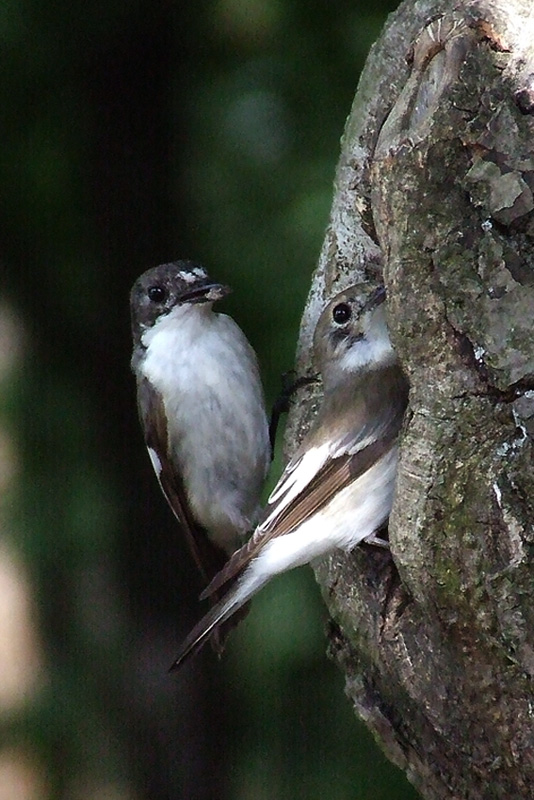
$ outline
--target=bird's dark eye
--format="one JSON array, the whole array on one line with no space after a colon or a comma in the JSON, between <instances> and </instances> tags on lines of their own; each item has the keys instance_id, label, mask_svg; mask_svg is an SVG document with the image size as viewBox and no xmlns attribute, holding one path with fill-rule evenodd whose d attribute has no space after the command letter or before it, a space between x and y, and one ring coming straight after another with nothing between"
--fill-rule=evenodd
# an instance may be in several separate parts
<instances>
[{"instance_id":1,"label":"bird's dark eye","mask_svg":"<svg viewBox=\"0 0 534 800\"><path fill-rule=\"evenodd\" d=\"M333 320L338 324L344 324L349 321L352 315L352 311L350 306L346 303L341 302L335 306L332 312Z\"/></svg>"},{"instance_id":2,"label":"bird's dark eye","mask_svg":"<svg viewBox=\"0 0 534 800\"><path fill-rule=\"evenodd\" d=\"M147 293L149 299L153 302L159 303L163 302L166 298L167 294L165 289L159 285L155 285L148 288Z\"/></svg>"}]
</instances>

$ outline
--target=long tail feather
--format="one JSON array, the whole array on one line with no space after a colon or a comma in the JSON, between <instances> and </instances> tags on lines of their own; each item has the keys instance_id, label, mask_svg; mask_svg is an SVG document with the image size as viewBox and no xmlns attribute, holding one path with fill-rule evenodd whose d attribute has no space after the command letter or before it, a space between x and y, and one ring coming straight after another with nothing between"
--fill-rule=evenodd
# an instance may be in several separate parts
<instances>
[{"instance_id":1,"label":"long tail feather","mask_svg":"<svg viewBox=\"0 0 534 800\"><path fill-rule=\"evenodd\" d=\"M225 623L240 612L238 621L247 614L247 610L241 611L251 596L264 585L265 579L260 581L251 576L247 580L246 572L240 581L234 586L229 591L195 626L183 642L176 658L169 671L173 672L180 668L187 660L198 652L219 630L221 626L228 631L233 625L226 626Z\"/></svg>"}]
</instances>

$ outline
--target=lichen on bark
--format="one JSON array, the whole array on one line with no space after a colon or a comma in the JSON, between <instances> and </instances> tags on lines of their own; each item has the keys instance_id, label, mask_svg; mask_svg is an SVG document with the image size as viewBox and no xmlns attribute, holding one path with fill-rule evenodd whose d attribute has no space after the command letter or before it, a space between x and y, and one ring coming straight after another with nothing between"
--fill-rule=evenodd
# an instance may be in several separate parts
<instances>
[{"instance_id":1,"label":"lichen on bark","mask_svg":"<svg viewBox=\"0 0 534 800\"><path fill-rule=\"evenodd\" d=\"M348 555L336 553L316 567L316 574L332 616L331 651L345 672L348 695L385 750L427 798L531 798L534 781L534 605L531 598L534 575L534 481L532 436L534 429L534 342L531 332L534 313L534 17L528 0L405 1L391 18L370 55L347 124L336 178L331 218L304 318L298 358L299 372L312 369L311 336L323 303L344 286L382 274L388 289L388 320L393 341L410 382L410 404L402 436L396 499L390 522L391 555L362 548ZM292 416L288 430L289 449L297 444L314 409L304 401Z\"/></svg>"}]
</instances>

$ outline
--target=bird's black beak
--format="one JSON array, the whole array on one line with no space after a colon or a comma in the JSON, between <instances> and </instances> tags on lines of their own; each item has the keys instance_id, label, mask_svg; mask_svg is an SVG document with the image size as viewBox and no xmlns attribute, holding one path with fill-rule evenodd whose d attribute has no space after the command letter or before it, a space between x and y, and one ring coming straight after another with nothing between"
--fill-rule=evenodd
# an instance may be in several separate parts
<instances>
[{"instance_id":1,"label":"bird's black beak","mask_svg":"<svg viewBox=\"0 0 534 800\"><path fill-rule=\"evenodd\" d=\"M213 302L221 299L232 291L230 287L222 284L210 282L203 285L197 286L181 293L178 299L178 303L196 303Z\"/></svg>"},{"instance_id":2,"label":"bird's black beak","mask_svg":"<svg viewBox=\"0 0 534 800\"><path fill-rule=\"evenodd\" d=\"M368 311L372 310L382 304L386 299L386 290L385 286L379 286L370 296L365 305L362 311Z\"/></svg>"}]
</instances>

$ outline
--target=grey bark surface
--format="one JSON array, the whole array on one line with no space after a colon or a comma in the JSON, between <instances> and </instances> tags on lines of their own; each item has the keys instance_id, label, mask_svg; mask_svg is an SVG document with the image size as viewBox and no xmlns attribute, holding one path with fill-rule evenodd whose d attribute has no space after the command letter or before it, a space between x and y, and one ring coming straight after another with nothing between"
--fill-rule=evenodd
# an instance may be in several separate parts
<instances>
[{"instance_id":1,"label":"grey bark surface","mask_svg":"<svg viewBox=\"0 0 534 800\"><path fill-rule=\"evenodd\" d=\"M406 1L390 18L366 65L346 127L335 183L331 217L302 324L297 365L300 374L313 370L311 335L322 307L336 292L367 277L383 275L388 291L388 316L392 338L410 382L410 404L402 436L396 498L389 528L391 555L366 548L332 556L319 564L315 571L331 614L330 651L345 673L348 696L391 760L401 767L425 798L529 798L534 796L534 479L532 438L534 430L534 8L530 0ZM320 390L313 390L290 417L286 440L290 452L301 439L320 399Z\"/></svg>"}]
</instances>

